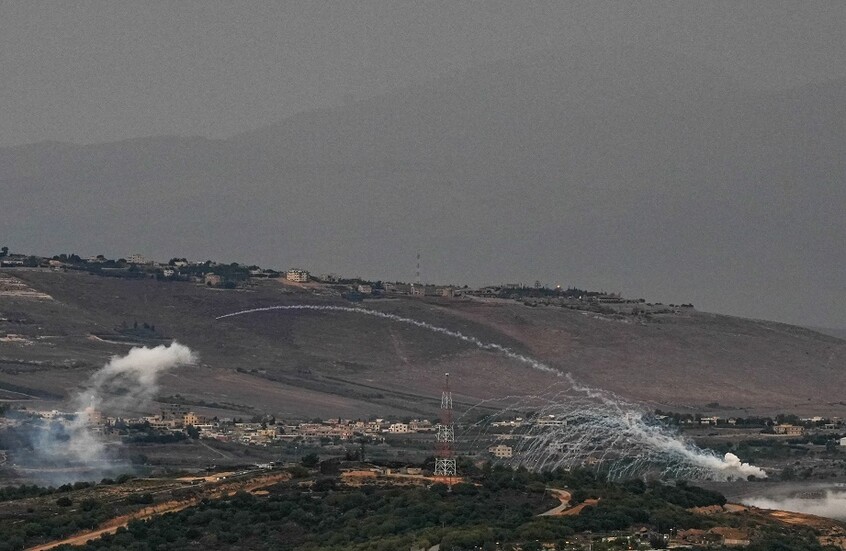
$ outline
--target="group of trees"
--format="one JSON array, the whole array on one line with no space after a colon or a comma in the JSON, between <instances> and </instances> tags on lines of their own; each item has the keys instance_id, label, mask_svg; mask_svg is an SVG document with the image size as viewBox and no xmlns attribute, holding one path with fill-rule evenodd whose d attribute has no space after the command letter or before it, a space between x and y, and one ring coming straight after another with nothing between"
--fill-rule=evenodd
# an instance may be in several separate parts
<instances>
[{"instance_id":1,"label":"group of trees","mask_svg":"<svg viewBox=\"0 0 846 551\"><path fill-rule=\"evenodd\" d=\"M272 487L268 496L260 497L241 492L212 500L203 500L199 506L145 521L134 521L116 533L87 543L86 549L116 550L263 549L314 551L384 551L441 544L441 549L497 549L499 543L519 544L524 551L537 550L542 542L563 543L578 534L597 534L629 530L634 525L652 526L656 546L663 542L659 535L673 529L710 528L721 522L742 523L742 518L721 519L693 514L689 508L725 504L725 496L682 482L671 484L633 480L614 484L588 470L537 473L487 464L474 474L475 482L425 487L378 487L344 488L335 476L315 474L318 458L309 454L295 470L295 480ZM52 491L63 494L50 499L46 515L31 515L26 522L0 525L5 537L0 543L0 551L17 549L98 524L115 512L88 493L70 494L75 485L57 489L19 488L5 491L11 500ZM823 551L810 532L766 527L755 521L752 550ZM537 514L557 504L547 488L568 488L575 502L598 498L596 504L584 508L579 515L564 517L541 517ZM124 498L124 506L154 503L153 494L139 493ZM301 482L308 477L315 479L309 487Z\"/></svg>"},{"instance_id":2,"label":"group of trees","mask_svg":"<svg viewBox=\"0 0 846 551\"><path fill-rule=\"evenodd\" d=\"M584 470L537 473L487 465L479 472L478 483L460 483L449 489L440 483L431 487L343 489L334 477L319 477L309 489L301 486L299 480L272 488L269 496L261 498L241 492L218 500L205 500L197 507L145 521L134 521L114 535L90 542L86 549L173 550L202 548L208 551L263 548L310 551L323 550L391 550L440 544L442 549L497 549L497 542L519 543L525 551L540 548L540 542L564 542L578 533L625 530L634 524L648 524L659 530L712 527L717 521L687 511L691 507L726 503L723 495L683 483L673 485L637 480L612 484ZM549 487L571 488L574 499L600 498L596 504L571 517L540 517L536 514L558 503L545 491ZM822 549L806 536L779 532L765 535L772 549L815 551ZM302 463L314 466L316 458L308 457Z\"/></svg>"}]
</instances>

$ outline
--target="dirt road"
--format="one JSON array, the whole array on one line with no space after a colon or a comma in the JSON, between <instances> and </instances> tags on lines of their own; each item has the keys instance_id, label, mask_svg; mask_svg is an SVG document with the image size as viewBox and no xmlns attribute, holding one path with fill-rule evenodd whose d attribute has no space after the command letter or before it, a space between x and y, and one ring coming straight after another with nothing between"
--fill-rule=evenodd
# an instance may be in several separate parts
<instances>
[{"instance_id":1,"label":"dirt road","mask_svg":"<svg viewBox=\"0 0 846 551\"><path fill-rule=\"evenodd\" d=\"M553 494L560 501L559 505L551 509L540 514L539 516L560 516L564 515L565 510L570 506L571 496L570 492L560 489L549 489L549 492Z\"/></svg>"},{"instance_id":2,"label":"dirt road","mask_svg":"<svg viewBox=\"0 0 846 551\"><path fill-rule=\"evenodd\" d=\"M240 491L255 492L261 489L290 479L290 474L286 472L278 472L238 481L229 481L211 486L194 497L185 500L169 501L145 508L130 514L110 519L95 529L76 534L67 538L28 548L26 551L45 551L63 545L80 546L105 534L113 534L117 532L118 528L127 526L131 521L148 519L163 514L177 512L196 505L204 498L214 499L221 497L225 494Z\"/></svg>"}]
</instances>

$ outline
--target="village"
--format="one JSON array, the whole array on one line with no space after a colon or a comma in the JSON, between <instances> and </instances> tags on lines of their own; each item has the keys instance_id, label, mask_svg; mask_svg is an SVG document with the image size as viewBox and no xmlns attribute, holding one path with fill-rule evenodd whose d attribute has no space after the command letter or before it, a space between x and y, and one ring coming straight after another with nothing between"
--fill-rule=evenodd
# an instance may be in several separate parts
<instances>
[{"instance_id":1,"label":"village","mask_svg":"<svg viewBox=\"0 0 846 551\"><path fill-rule=\"evenodd\" d=\"M407 297L478 300L510 300L519 301L529 306L555 306L619 316L650 316L656 314L680 314L693 309L693 304L677 304L649 303L644 299L623 298L619 292L589 291L570 286L548 285L536 280L530 284L512 282L471 288L467 285L422 283L418 268L415 280L411 282L392 282L345 276L333 273L317 275L301 267L279 270L252 265L216 262L211 260L198 261L175 257L166 262L156 261L136 253L112 260L102 255L83 257L76 254L61 254L50 257L8 252L8 248L4 247L0 253L0 268L24 268L60 271L77 270L102 276L132 279L151 278L163 281L185 282L203 285L211 289L228 290L248 289L255 280L274 279L283 284L322 294L339 296L350 301L396 297Z\"/></svg>"}]
</instances>

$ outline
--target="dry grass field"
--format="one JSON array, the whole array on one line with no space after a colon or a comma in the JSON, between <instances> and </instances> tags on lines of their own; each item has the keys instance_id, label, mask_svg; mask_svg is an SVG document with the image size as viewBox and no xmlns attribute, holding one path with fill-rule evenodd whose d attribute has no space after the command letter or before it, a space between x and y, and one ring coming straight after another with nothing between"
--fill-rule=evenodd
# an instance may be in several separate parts
<instances>
[{"instance_id":1,"label":"dry grass field","mask_svg":"<svg viewBox=\"0 0 846 551\"><path fill-rule=\"evenodd\" d=\"M131 344L156 344L176 339L199 352L201 365L172 371L161 379L161 397L179 395L183 401L214 412L269 413L281 416L343 416L432 414L438 407L442 372L451 372L458 409L482 400L516 394L536 394L552 388L560 379L471 344L407 324L352 313L297 311L266 312L216 321L215 316L244 309L283 304L352 304L324 290L286 285L266 280L241 290L215 290L197 284L104 278L81 273L18 270L6 271L35 292L33 296L0 295L0 363L0 398L38 406L64 398L111 355L126 352ZM366 301L359 306L424 321L529 355L588 384L613 391L629 399L673 409L718 410L744 412L846 413L841 391L845 384L846 341L794 326L697 312L656 316L649 322L623 321L557 307L530 307L510 302L486 303L464 300L402 298ZM136 323L155 325L155 335L142 338L128 337L122 328Z\"/></svg>"}]
</instances>

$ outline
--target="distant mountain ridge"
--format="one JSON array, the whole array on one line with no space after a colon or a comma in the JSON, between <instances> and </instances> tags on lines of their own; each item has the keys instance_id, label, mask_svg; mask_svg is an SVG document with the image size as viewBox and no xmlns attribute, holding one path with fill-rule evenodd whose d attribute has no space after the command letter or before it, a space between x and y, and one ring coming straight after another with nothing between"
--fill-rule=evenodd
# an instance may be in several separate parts
<instances>
[{"instance_id":1,"label":"distant mountain ridge","mask_svg":"<svg viewBox=\"0 0 846 551\"><path fill-rule=\"evenodd\" d=\"M845 134L846 82L836 81L773 94L749 90L711 68L657 50L599 50L572 56L543 55L489 65L346 106L299 114L270 126L223 140L158 136L86 147L51 143L0 149L0 233L13 238L13 249L69 251L84 242L91 253L164 255L174 253L201 258L229 257L237 250L238 260L276 266L305 265L317 270L410 279L415 251L421 250L431 279L469 284L500 279L590 285L671 302L692 302L707 309L819 325L836 325L846 305L843 283L836 277L844 261L846 186Z\"/></svg>"}]
</instances>

